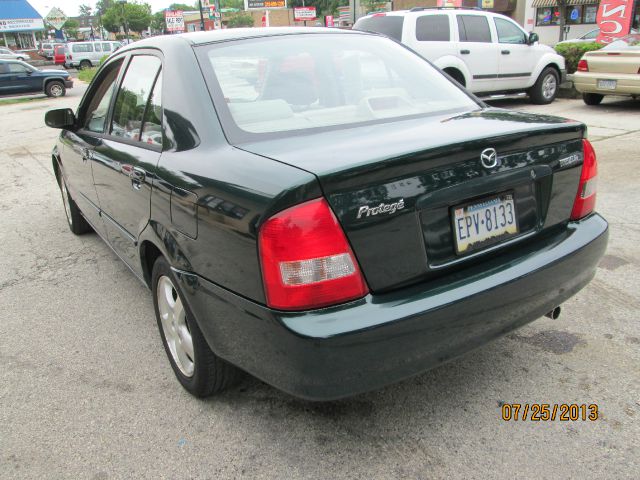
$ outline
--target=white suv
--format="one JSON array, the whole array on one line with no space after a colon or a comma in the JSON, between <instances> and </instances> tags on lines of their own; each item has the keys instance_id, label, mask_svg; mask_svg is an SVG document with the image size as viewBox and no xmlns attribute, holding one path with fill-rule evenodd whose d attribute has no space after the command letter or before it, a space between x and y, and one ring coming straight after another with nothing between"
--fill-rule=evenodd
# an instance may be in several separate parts
<instances>
[{"instance_id":1,"label":"white suv","mask_svg":"<svg viewBox=\"0 0 640 480\"><path fill-rule=\"evenodd\" d=\"M551 48L538 43L538 36L534 33L527 34L519 25L506 16L480 10L457 8L427 8L371 14L358 20L353 28L357 30L376 32L386 35L406 45L430 61L472 92L481 95L505 94L527 92L533 103L546 104L555 100L559 85L565 78L565 60Z\"/></svg>"}]
</instances>

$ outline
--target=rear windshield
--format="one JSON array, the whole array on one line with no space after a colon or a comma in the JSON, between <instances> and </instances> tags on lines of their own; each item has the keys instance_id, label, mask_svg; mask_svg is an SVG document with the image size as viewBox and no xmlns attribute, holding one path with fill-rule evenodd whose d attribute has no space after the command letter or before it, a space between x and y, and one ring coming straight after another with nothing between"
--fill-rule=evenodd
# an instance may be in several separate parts
<instances>
[{"instance_id":1,"label":"rear windshield","mask_svg":"<svg viewBox=\"0 0 640 480\"><path fill-rule=\"evenodd\" d=\"M603 48L603 50L640 50L640 34L631 34L624 37L617 39Z\"/></svg>"},{"instance_id":2,"label":"rear windshield","mask_svg":"<svg viewBox=\"0 0 640 480\"><path fill-rule=\"evenodd\" d=\"M296 131L315 129L338 128L349 125L385 122L400 118L474 109L479 107L473 100L422 58L390 40L379 36L344 34L306 34L242 40L198 47L198 54L228 136L235 138L231 142L263 138L268 134L286 135Z\"/></svg>"},{"instance_id":3,"label":"rear windshield","mask_svg":"<svg viewBox=\"0 0 640 480\"><path fill-rule=\"evenodd\" d=\"M385 35L398 41L401 41L404 18L403 16L387 16L383 14L378 15L374 14L374 15L362 18L357 21L353 28L355 30L365 31L377 33Z\"/></svg>"}]
</instances>

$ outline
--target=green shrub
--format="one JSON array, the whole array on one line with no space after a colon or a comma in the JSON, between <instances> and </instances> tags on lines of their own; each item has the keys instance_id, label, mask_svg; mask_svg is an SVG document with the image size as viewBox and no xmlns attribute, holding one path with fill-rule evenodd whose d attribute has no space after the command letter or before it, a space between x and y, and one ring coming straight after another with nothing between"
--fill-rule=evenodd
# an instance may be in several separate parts
<instances>
[{"instance_id":1,"label":"green shrub","mask_svg":"<svg viewBox=\"0 0 640 480\"><path fill-rule=\"evenodd\" d=\"M571 43L559 44L555 46L556 52L565 58L567 73L573 73L576 71L578 62L586 52L601 49L603 45L593 42L586 42L582 43Z\"/></svg>"},{"instance_id":2,"label":"green shrub","mask_svg":"<svg viewBox=\"0 0 640 480\"><path fill-rule=\"evenodd\" d=\"M108 54L103 56L100 59L99 64L101 65L106 61L109 56Z\"/></svg>"},{"instance_id":3,"label":"green shrub","mask_svg":"<svg viewBox=\"0 0 640 480\"><path fill-rule=\"evenodd\" d=\"M253 27L254 23L253 17L249 14L239 14L230 18L226 23L228 28L236 28L249 27Z\"/></svg>"},{"instance_id":4,"label":"green shrub","mask_svg":"<svg viewBox=\"0 0 640 480\"><path fill-rule=\"evenodd\" d=\"M91 67L93 68L88 68L80 70L78 70L78 79L85 82L89 83L94 77L98 69L97 67Z\"/></svg>"}]
</instances>

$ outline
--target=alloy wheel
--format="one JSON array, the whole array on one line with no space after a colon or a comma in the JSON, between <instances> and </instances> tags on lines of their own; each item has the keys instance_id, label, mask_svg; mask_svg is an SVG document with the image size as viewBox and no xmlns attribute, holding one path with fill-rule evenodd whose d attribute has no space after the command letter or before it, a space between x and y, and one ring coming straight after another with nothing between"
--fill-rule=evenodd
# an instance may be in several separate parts
<instances>
[{"instance_id":1,"label":"alloy wheel","mask_svg":"<svg viewBox=\"0 0 640 480\"><path fill-rule=\"evenodd\" d=\"M556 93L557 85L557 81L555 75L551 74L551 73L544 77L542 88L542 93L545 99L552 99Z\"/></svg>"},{"instance_id":2,"label":"alloy wheel","mask_svg":"<svg viewBox=\"0 0 640 480\"><path fill-rule=\"evenodd\" d=\"M166 343L173 359L180 372L187 377L193 376L195 363L194 362L194 350L192 336L187 322L186 313L179 295L174 285L168 276L164 275L158 279L156 290L158 305L158 310Z\"/></svg>"}]
</instances>

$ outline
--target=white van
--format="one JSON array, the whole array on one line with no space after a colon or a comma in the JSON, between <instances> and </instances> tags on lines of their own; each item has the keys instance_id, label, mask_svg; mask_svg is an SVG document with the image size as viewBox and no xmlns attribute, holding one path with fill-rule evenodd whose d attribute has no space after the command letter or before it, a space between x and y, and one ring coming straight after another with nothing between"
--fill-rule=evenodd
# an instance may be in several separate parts
<instances>
[{"instance_id":1,"label":"white van","mask_svg":"<svg viewBox=\"0 0 640 480\"><path fill-rule=\"evenodd\" d=\"M81 69L88 68L92 66L97 66L103 56L108 55L114 52L122 46L121 42L111 41L88 41L86 42L72 42L67 44L65 67L77 67Z\"/></svg>"},{"instance_id":2,"label":"white van","mask_svg":"<svg viewBox=\"0 0 640 480\"><path fill-rule=\"evenodd\" d=\"M359 19L353 26L354 30L370 31L386 35L406 45L437 66L470 91L481 96L527 92L533 103L544 104L552 102L556 97L560 83L565 80L565 60L550 47L539 44L537 34L525 32L518 24L506 16L476 9L417 7L409 11L397 11L386 13L375 13Z\"/></svg>"}]
</instances>

